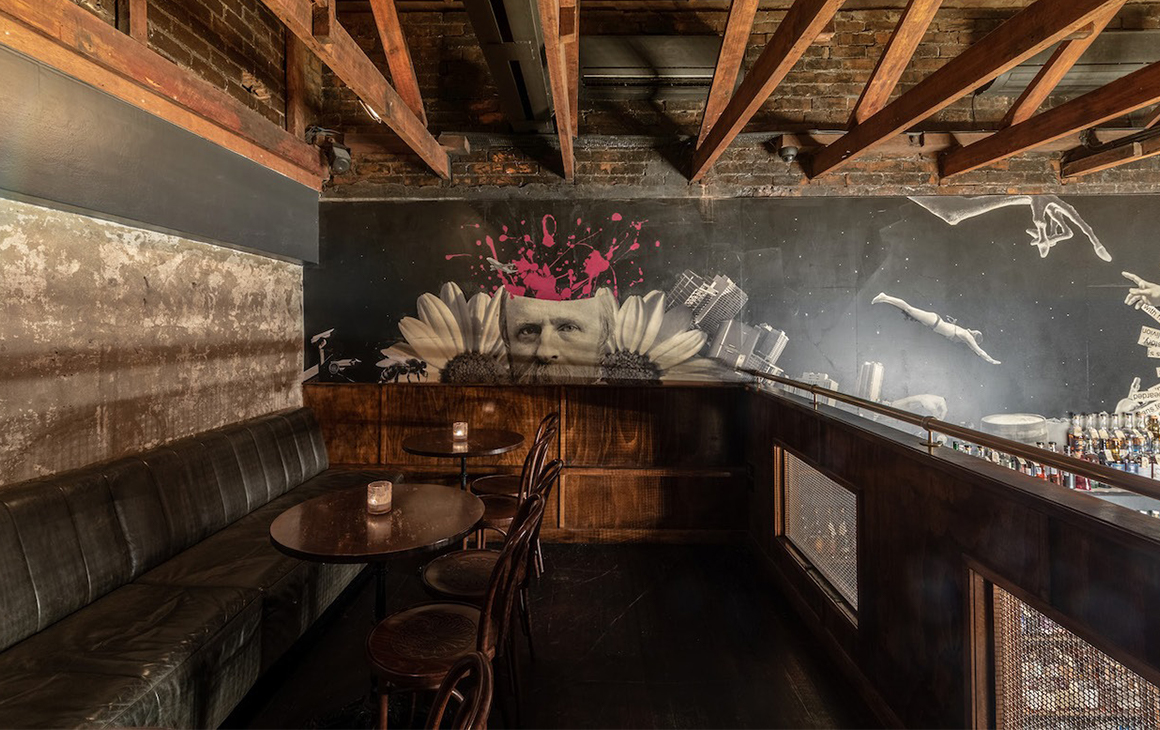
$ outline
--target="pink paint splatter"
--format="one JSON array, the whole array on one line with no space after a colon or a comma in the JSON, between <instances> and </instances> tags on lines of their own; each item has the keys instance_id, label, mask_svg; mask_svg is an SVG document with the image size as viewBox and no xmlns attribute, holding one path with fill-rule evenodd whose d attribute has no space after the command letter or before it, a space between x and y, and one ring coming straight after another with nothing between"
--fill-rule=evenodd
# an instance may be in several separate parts
<instances>
[{"instance_id":1,"label":"pink paint splatter","mask_svg":"<svg viewBox=\"0 0 1160 730\"><path fill-rule=\"evenodd\" d=\"M555 219L550 215L545 215L542 220L542 227L543 233L542 246L551 247L555 245L555 235L557 228ZM549 221L551 221L551 231L549 231Z\"/></svg>"},{"instance_id":2,"label":"pink paint splatter","mask_svg":"<svg viewBox=\"0 0 1160 730\"><path fill-rule=\"evenodd\" d=\"M523 219L517 226L500 225L501 232L494 240L491 235L483 238L490 255L475 254L479 265L470 267L483 277L482 288L490 293L501 287L513 295L555 300L590 297L601 287L610 287L616 297L620 297L618 267L636 274L625 274L625 289L643 283L643 270L633 258L643 245L638 236L647 220L624 221L622 213L612 213L607 223L585 225L582 218L577 217L573 231L559 230L557 219L551 214L542 216L531 229ZM660 240L654 240L654 247L660 247ZM468 224L476 229L482 224Z\"/></svg>"}]
</instances>

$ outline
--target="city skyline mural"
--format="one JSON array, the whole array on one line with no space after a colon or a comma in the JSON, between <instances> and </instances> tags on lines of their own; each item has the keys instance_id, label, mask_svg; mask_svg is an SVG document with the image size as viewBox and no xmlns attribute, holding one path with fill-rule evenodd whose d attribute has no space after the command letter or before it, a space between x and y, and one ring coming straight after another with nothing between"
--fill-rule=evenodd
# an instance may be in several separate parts
<instances>
[{"instance_id":1,"label":"city skyline mural","mask_svg":"<svg viewBox=\"0 0 1160 730\"><path fill-rule=\"evenodd\" d=\"M1160 285L1160 256L1151 251L1152 225L1129 197L984 196L976 197L686 201L584 201L327 203L323 209L322 261L305 272L306 360L324 379L375 382L652 384L671 381L736 379L737 368L787 375L962 423L975 423L985 414L1023 411L1058 417L1068 410L1160 407Z\"/></svg>"}]
</instances>

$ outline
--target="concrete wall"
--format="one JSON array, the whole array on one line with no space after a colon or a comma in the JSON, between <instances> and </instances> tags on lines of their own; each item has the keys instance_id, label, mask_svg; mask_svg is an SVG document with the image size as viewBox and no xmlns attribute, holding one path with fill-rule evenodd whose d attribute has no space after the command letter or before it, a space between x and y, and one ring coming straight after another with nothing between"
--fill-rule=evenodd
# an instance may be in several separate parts
<instances>
[{"instance_id":1,"label":"concrete wall","mask_svg":"<svg viewBox=\"0 0 1160 730\"><path fill-rule=\"evenodd\" d=\"M0 485L60 471L141 450L179 437L301 403L302 270L299 265L0 198L0 423Z\"/></svg>"}]
</instances>

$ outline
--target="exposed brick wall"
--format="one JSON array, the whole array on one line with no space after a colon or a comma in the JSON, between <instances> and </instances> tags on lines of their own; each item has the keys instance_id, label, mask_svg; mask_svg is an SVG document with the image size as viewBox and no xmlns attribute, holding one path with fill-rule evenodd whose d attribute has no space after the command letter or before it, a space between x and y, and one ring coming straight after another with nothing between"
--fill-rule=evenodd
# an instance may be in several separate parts
<instances>
[{"instance_id":1,"label":"exposed brick wall","mask_svg":"<svg viewBox=\"0 0 1160 730\"><path fill-rule=\"evenodd\" d=\"M692 150L687 140L667 142L637 137L581 137L576 147L576 184L564 184L559 175L559 153L552 140L538 138L533 146L527 138L505 135L471 135L472 153L452 158L452 181L444 181L430 173L416 156L356 148L353 173L333 178L325 196L331 198L559 197L566 198L811 196L822 195L1005 194L1011 193L1106 194L1160 192L1160 157L1083 178L1080 182L1062 185L1055 170L1055 154L1032 152L938 184L935 158L923 154L878 156L872 155L838 171L809 182L797 164L786 164L767 148L768 135L747 135L735 140L700 184L689 184L686 174Z\"/></svg>"},{"instance_id":2,"label":"exposed brick wall","mask_svg":"<svg viewBox=\"0 0 1160 730\"><path fill-rule=\"evenodd\" d=\"M166 58L190 70L216 87L223 90L277 124L284 125L285 111L285 32L281 23L257 0L148 0L148 42L150 47ZM126 9L127 3L114 0L74 0L78 4L91 10L105 21L122 28L127 27Z\"/></svg>"},{"instance_id":3,"label":"exposed brick wall","mask_svg":"<svg viewBox=\"0 0 1160 730\"><path fill-rule=\"evenodd\" d=\"M1059 155L1030 153L938 186L934 160L926 155L870 157L810 184L796 165L785 165L764 144L776 130L843 129L883 46L895 26L901 11L839 11L832 41L812 47L749 125L748 134L734 142L701 185L689 185L684 173L691 154L686 138L699 130L704 101L581 101L576 186L564 185L558 175L559 161L550 138L480 136L473 140L473 153L453 159L453 181L439 181L413 156L390 151L391 146L356 146L353 173L332 179L328 197L362 197L497 195L693 196L878 194L1019 192L1152 192L1160 190L1160 163L1146 161L1093 176L1063 187L1052 165ZM464 12L403 12L401 17L416 67L432 132L504 133L508 130L484 58ZM910 87L971 45L1016 11L1002 8L945 8L940 11L901 81L900 90ZM678 11L586 9L581 8L581 34L721 34L727 15L723 10ZM985 95L962 99L920 125L923 131L993 130L1014 99ZM327 73L324 83L324 121L356 137L375 129L349 91ZM385 66L372 17L367 11L342 14L343 24L377 63ZM1132 4L1122 10L1110 28L1160 28L1160 4ZM784 11L760 11L745 64L752 64L784 15Z\"/></svg>"}]
</instances>

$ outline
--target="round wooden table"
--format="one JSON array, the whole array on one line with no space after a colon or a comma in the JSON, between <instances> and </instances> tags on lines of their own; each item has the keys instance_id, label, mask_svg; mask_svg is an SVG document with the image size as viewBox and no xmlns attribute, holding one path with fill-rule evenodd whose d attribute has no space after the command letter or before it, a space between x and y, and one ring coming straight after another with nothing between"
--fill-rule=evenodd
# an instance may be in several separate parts
<instances>
[{"instance_id":1,"label":"round wooden table","mask_svg":"<svg viewBox=\"0 0 1160 730\"><path fill-rule=\"evenodd\" d=\"M317 562L340 563L370 563L374 566L376 581L376 621L386 617L386 560L418 552L438 549L462 540L475 526L484 513L483 502L472 494L442 485L405 483L393 485L392 511L381 515L372 515L366 511L366 486L339 491L313 498L288 509L276 518L270 528L271 541L279 550L294 557Z\"/></svg>"},{"instance_id":2,"label":"round wooden table","mask_svg":"<svg viewBox=\"0 0 1160 730\"><path fill-rule=\"evenodd\" d=\"M467 492L467 458L493 456L512 451L522 445L524 440L523 435L507 430L470 428L466 440L454 440L450 427L444 429L427 431L407 437L402 443L402 447L405 452L416 455L440 458L458 458L460 462L460 490Z\"/></svg>"}]
</instances>

